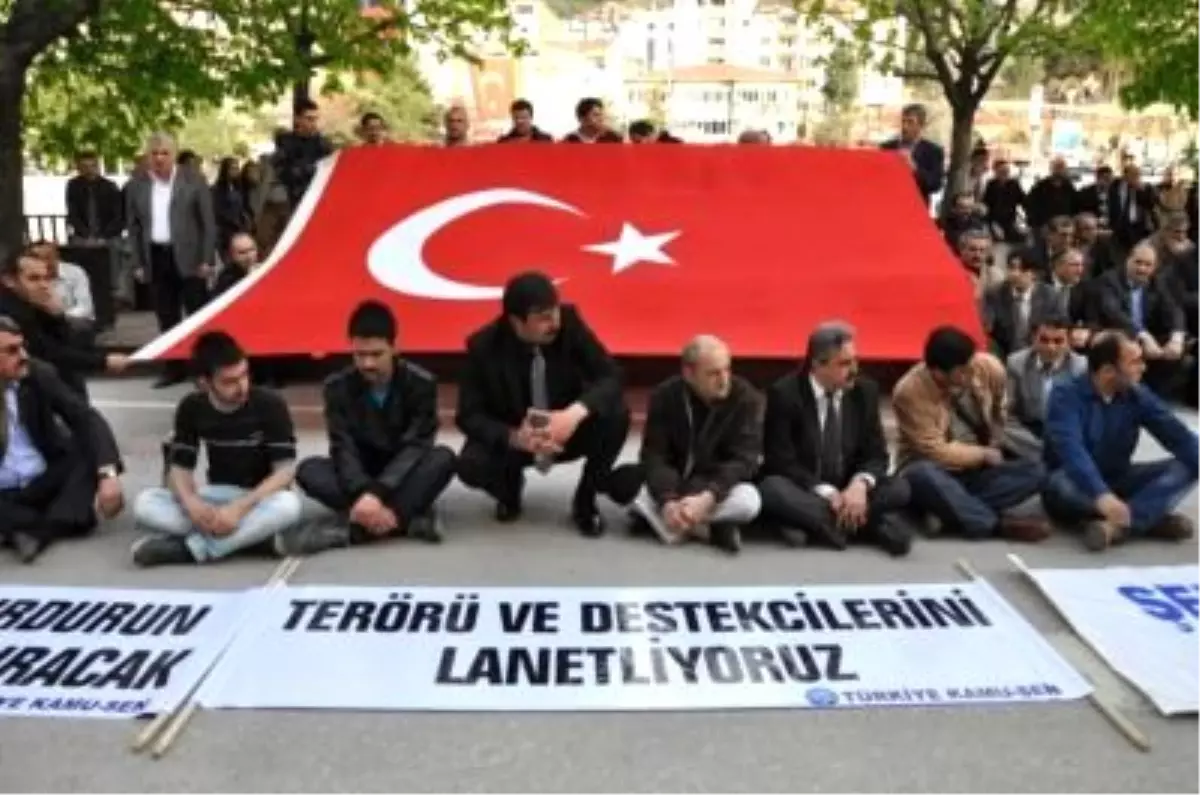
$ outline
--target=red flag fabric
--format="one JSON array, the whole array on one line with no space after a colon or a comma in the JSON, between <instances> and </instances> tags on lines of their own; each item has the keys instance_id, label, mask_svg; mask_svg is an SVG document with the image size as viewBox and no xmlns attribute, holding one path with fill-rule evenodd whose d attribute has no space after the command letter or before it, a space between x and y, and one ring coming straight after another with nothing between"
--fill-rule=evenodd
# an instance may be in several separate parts
<instances>
[{"instance_id":1,"label":"red flag fabric","mask_svg":"<svg viewBox=\"0 0 1200 795\"><path fill-rule=\"evenodd\" d=\"M431 148L398 145L344 150L324 162L271 258L237 286L137 353L139 359L186 357L197 334L217 327L234 335L253 355L342 353L348 315L363 298L383 299L400 319L400 348L411 353L459 353L468 332L497 315L505 278L535 268L557 279L564 299L575 303L611 351L621 356L674 355L696 333L714 333L729 342L736 357L796 357L816 323L841 318L857 328L859 355L870 360L918 359L927 332L937 324L952 323L983 339L971 282L931 223L908 168L894 153L785 147L587 146Z\"/></svg>"}]
</instances>

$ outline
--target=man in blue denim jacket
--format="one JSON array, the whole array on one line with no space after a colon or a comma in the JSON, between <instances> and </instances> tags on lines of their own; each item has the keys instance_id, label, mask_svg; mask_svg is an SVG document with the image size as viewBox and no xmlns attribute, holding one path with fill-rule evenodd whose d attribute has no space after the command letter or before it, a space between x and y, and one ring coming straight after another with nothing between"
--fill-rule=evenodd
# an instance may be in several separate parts
<instances>
[{"instance_id":1,"label":"man in blue denim jacket","mask_svg":"<svg viewBox=\"0 0 1200 795\"><path fill-rule=\"evenodd\" d=\"M1172 512L1197 484L1198 438L1154 393L1138 383L1145 368L1139 345L1121 332L1106 332L1098 336L1088 352L1088 373L1060 383L1052 390L1047 411L1044 458L1050 474L1043 489L1043 503L1050 516L1059 521L1083 526L1086 547L1099 552L1131 535L1183 540L1194 535L1194 524L1189 518ZM1172 455L1167 459L1142 464L1131 461L1143 427Z\"/></svg>"}]
</instances>

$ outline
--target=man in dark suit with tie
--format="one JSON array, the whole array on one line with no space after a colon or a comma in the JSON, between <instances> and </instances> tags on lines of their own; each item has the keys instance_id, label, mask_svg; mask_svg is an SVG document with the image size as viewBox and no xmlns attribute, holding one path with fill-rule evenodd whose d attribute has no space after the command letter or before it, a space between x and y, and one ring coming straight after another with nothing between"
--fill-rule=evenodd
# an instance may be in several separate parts
<instances>
[{"instance_id":1,"label":"man in dark suit with tie","mask_svg":"<svg viewBox=\"0 0 1200 795\"><path fill-rule=\"evenodd\" d=\"M1163 398L1172 396L1180 378L1184 373L1183 364L1186 353L1186 320L1178 303L1167 291L1157 273L1157 252L1152 242L1144 241L1132 247L1124 266L1110 271L1097 280L1092 300L1095 325L1100 328L1121 331L1141 345L1146 369L1143 379L1146 385Z\"/></svg>"},{"instance_id":2,"label":"man in dark suit with tie","mask_svg":"<svg viewBox=\"0 0 1200 795\"><path fill-rule=\"evenodd\" d=\"M923 137L927 116L925 106L918 104L909 104L902 109L900 135L883 143L881 149L901 152L912 169L918 188L927 207L933 195L943 188L945 176L945 154L943 148Z\"/></svg>"},{"instance_id":3,"label":"man in dark suit with tie","mask_svg":"<svg viewBox=\"0 0 1200 795\"><path fill-rule=\"evenodd\" d=\"M787 542L797 547L808 542L843 549L851 542L874 543L895 557L909 553L912 531L894 515L908 505L910 492L906 480L889 478L889 455L880 414L878 386L858 374L853 330L841 323L828 323L817 328L810 337L804 367L774 383L768 393L764 429L764 476L760 484L764 522L778 526Z\"/></svg>"},{"instance_id":4,"label":"man in dark suit with tie","mask_svg":"<svg viewBox=\"0 0 1200 795\"><path fill-rule=\"evenodd\" d=\"M1030 344L1032 318L1052 311L1057 307L1058 297L1050 286L1037 278L1039 271L1032 253L1028 248L1010 251L1008 256L1006 281L992 288L984 297L983 314L984 326L1000 355L1004 357Z\"/></svg>"},{"instance_id":5,"label":"man in dark suit with tie","mask_svg":"<svg viewBox=\"0 0 1200 795\"><path fill-rule=\"evenodd\" d=\"M641 478L635 465L613 469L628 434L630 421L617 365L573 305L562 304L553 282L543 273L529 272L513 277L504 289L502 314L468 337L467 359L459 387L457 424L467 438L459 457L458 477L465 485L485 491L497 501L496 519L508 523L521 517L525 467L533 466L545 474L557 463L586 459L572 504L572 520L581 533L592 538L603 534L605 525L595 503L600 493L625 506L635 497Z\"/></svg>"},{"instance_id":6,"label":"man in dark suit with tie","mask_svg":"<svg viewBox=\"0 0 1200 795\"><path fill-rule=\"evenodd\" d=\"M10 318L0 315L0 544L12 547L22 562L31 563L57 539L83 535L95 528L98 516L111 519L124 507L119 477L123 469L111 429L99 414L57 377L52 366L29 358L21 328Z\"/></svg>"},{"instance_id":7,"label":"man in dark suit with tie","mask_svg":"<svg viewBox=\"0 0 1200 795\"><path fill-rule=\"evenodd\" d=\"M307 494L349 521L329 528L320 524L301 525L281 534L279 543L286 554L311 554L329 548L365 543L392 536L406 536L436 543L442 540L433 504L455 475L455 456L449 448L435 444L438 425L436 380L430 373L400 357L396 349L397 323L389 307L375 301L364 301L352 312L347 330L354 364L329 378L324 385L324 407L329 443L329 455L309 458L299 463L295 480Z\"/></svg>"}]
</instances>

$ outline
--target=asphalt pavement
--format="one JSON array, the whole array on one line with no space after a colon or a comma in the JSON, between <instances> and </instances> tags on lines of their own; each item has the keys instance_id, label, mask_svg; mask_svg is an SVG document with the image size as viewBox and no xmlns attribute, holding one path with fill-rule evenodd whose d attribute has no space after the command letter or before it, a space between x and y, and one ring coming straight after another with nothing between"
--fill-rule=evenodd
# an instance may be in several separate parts
<instances>
[{"instance_id":1,"label":"asphalt pavement","mask_svg":"<svg viewBox=\"0 0 1200 795\"><path fill-rule=\"evenodd\" d=\"M488 503L455 483L443 501L448 541L439 547L403 542L306 558L291 582L305 584L501 586L741 585L934 582L959 579L954 561L965 558L1151 739L1150 753L1137 752L1087 701L1021 706L648 713L493 714L236 711L199 714L168 756L156 762L127 751L137 724L100 719L0 718L0 791L679 791L1196 792L1198 781L1197 720L1161 718L1147 702L1096 661L1005 560L1015 550L1032 566L1150 565L1197 561L1197 544L1133 543L1100 556L1088 554L1073 537L1056 537L1036 547L943 539L919 541L909 558L896 562L873 550L795 551L770 542L749 543L737 559L698 545L671 549L625 535L620 512L610 507L610 534L599 540L584 540L567 527L565 513L577 469L566 467L530 480L524 523L503 527L493 524ZM278 561L251 557L203 567L135 570L128 559L133 527L125 516L87 540L56 546L32 567L0 556L0 583L162 588L242 588L265 583ZM159 441L170 427L173 404L183 389L151 391L146 380L95 383L92 397L112 422L127 458L126 496L158 481L161 471ZM323 451L325 444L315 386L289 387L304 455ZM1159 447L1148 439L1138 455L1152 457ZM1185 509L1197 514L1195 493Z\"/></svg>"}]
</instances>

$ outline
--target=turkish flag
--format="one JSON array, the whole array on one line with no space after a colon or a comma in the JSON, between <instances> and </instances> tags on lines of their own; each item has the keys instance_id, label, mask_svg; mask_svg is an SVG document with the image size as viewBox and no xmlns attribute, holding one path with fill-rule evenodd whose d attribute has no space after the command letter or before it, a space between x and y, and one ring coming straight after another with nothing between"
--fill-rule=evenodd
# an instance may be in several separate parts
<instances>
[{"instance_id":1,"label":"turkish flag","mask_svg":"<svg viewBox=\"0 0 1200 795\"><path fill-rule=\"evenodd\" d=\"M398 313L401 349L416 353L459 353L467 334L498 314L503 282L514 273L537 268L558 280L564 300L576 303L608 347L618 355L674 355L694 333L715 333L729 342L736 356L797 357L814 325L834 318L856 326L861 357L900 361L918 357L930 327L949 322L983 339L971 281L944 245L917 192L908 167L892 153L783 147L593 146L431 148L394 145L344 150L325 161L269 261L223 296L138 353L140 359L185 357L196 334L215 327L230 332L254 355L344 352L347 315L364 298L383 299Z\"/></svg>"}]
</instances>

